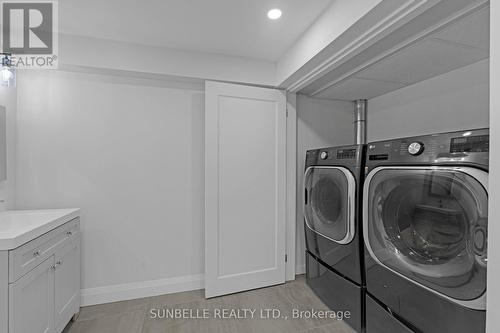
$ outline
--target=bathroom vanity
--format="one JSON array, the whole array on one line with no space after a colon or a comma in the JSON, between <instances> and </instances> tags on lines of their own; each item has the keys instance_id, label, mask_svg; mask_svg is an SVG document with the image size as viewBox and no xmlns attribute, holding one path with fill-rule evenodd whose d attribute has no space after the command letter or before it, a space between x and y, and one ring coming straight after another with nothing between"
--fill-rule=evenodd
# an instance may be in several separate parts
<instances>
[{"instance_id":1,"label":"bathroom vanity","mask_svg":"<svg viewBox=\"0 0 500 333\"><path fill-rule=\"evenodd\" d=\"M57 209L53 210L13 211L0 212L0 333L60 333L71 319L79 313L80 301L80 227L79 209Z\"/></svg>"}]
</instances>

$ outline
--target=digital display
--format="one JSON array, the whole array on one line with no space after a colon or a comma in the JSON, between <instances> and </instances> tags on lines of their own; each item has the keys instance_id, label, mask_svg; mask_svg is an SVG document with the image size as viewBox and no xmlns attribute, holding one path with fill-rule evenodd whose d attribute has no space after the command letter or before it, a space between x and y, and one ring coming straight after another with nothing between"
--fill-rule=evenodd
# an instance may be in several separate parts
<instances>
[{"instance_id":1,"label":"digital display","mask_svg":"<svg viewBox=\"0 0 500 333\"><path fill-rule=\"evenodd\" d=\"M337 159L354 159L356 156L357 149L343 149L337 151Z\"/></svg>"},{"instance_id":2,"label":"digital display","mask_svg":"<svg viewBox=\"0 0 500 333\"><path fill-rule=\"evenodd\" d=\"M452 139L452 143L457 144L462 144L467 143L468 139L469 138L463 137L459 137L461 138L456 138Z\"/></svg>"},{"instance_id":3,"label":"digital display","mask_svg":"<svg viewBox=\"0 0 500 333\"><path fill-rule=\"evenodd\" d=\"M451 138L450 151L451 153L472 152L489 152L489 135L480 135L482 136L463 137Z\"/></svg>"}]
</instances>

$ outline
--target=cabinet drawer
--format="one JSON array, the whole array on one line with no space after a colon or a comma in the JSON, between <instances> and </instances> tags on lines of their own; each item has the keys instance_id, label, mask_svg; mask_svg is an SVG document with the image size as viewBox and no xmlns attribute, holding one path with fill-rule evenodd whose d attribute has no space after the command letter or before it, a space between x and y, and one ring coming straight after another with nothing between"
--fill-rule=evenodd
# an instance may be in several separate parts
<instances>
[{"instance_id":1,"label":"cabinet drawer","mask_svg":"<svg viewBox=\"0 0 500 333\"><path fill-rule=\"evenodd\" d=\"M13 250L9 251L9 283L14 282L34 268L55 253L56 249L62 246L67 242L71 242L79 237L79 218L74 219L47 233Z\"/></svg>"}]
</instances>

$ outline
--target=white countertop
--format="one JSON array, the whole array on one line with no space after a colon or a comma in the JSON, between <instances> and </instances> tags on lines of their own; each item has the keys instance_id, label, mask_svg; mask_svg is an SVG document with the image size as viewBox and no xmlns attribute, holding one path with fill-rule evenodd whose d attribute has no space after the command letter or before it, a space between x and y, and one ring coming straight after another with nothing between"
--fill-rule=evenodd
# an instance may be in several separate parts
<instances>
[{"instance_id":1,"label":"white countertop","mask_svg":"<svg viewBox=\"0 0 500 333\"><path fill-rule=\"evenodd\" d=\"M0 251L13 249L22 245L50 231L79 216L80 209L59 209L37 210L13 210L0 212Z\"/></svg>"}]
</instances>

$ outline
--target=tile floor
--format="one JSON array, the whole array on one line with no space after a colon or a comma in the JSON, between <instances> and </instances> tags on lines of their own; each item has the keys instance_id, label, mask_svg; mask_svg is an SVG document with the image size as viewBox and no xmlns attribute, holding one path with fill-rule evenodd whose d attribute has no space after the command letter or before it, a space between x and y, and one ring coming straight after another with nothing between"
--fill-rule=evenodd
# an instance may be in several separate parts
<instances>
[{"instance_id":1,"label":"tile floor","mask_svg":"<svg viewBox=\"0 0 500 333\"><path fill-rule=\"evenodd\" d=\"M202 333L218 332L239 333L293 332L316 333L355 333L351 328L341 320L331 319L291 319L292 309L307 310L313 309L320 310L329 310L326 306L316 297L306 284L304 277L300 276L296 281L277 286L205 300L201 290L140 299L86 307L82 308L78 320L67 325L63 333ZM257 319L151 319L151 310L156 311L163 309L208 309L209 314L213 314L214 309L242 309L244 308L257 309L257 313L262 309L279 309L283 315L291 318L269 319L263 319L256 315Z\"/></svg>"}]
</instances>

